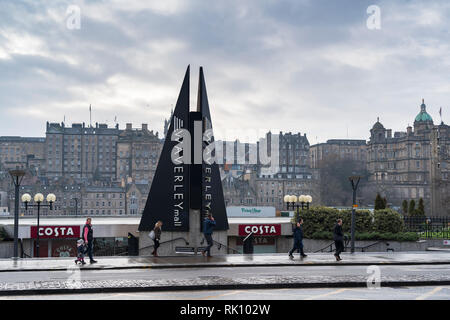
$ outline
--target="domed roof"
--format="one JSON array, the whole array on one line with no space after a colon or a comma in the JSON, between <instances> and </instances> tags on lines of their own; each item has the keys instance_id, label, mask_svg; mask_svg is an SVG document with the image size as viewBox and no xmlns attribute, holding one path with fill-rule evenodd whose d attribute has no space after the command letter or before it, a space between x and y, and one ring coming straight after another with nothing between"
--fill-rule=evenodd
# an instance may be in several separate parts
<instances>
[{"instance_id":1,"label":"domed roof","mask_svg":"<svg viewBox=\"0 0 450 320\"><path fill-rule=\"evenodd\" d=\"M377 121L374 125L372 129L374 130L378 130L382 129L381 130L385 129L383 125L379 122L379 118L378 116Z\"/></svg>"},{"instance_id":2,"label":"domed roof","mask_svg":"<svg viewBox=\"0 0 450 320\"><path fill-rule=\"evenodd\" d=\"M420 112L416 117L415 120L415 122L433 122L433 120L431 116L426 112L426 106L424 103L424 99L422 99L421 111Z\"/></svg>"}]
</instances>

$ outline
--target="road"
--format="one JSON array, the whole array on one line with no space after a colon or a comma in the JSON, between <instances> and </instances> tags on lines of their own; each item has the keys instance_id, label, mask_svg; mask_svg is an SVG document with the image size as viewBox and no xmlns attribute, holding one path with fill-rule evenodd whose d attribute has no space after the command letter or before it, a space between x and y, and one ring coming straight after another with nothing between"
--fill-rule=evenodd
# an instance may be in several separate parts
<instances>
[{"instance_id":1,"label":"road","mask_svg":"<svg viewBox=\"0 0 450 320\"><path fill-rule=\"evenodd\" d=\"M248 267L231 267L197 268L155 269L103 270L85 270L80 273L80 280L141 280L172 279L187 280L195 278L210 278L219 277L224 278L267 277L281 276L286 277L294 277L316 278L320 280L321 277L341 277L368 276L367 270L367 266L294 266L270 267L272 266L254 268ZM411 279L425 274L434 276L438 278L442 276L448 276L450 272L450 265L428 265L396 266L389 265L385 266L379 266L381 279L382 281L384 276L392 278L403 276L407 276ZM28 271L26 272L0 272L0 282L18 282L41 281L64 280L68 278L71 273L66 271Z\"/></svg>"},{"instance_id":2,"label":"road","mask_svg":"<svg viewBox=\"0 0 450 320\"><path fill-rule=\"evenodd\" d=\"M423 287L401 287L395 288L383 287L379 289L355 288L333 288L311 289L274 289L252 290L221 290L187 291L151 292L129 293L106 293L84 294L41 295L27 296L14 296L0 297L0 299L7 300L197 300L201 301L214 300L450 300L450 286L425 286Z\"/></svg>"}]
</instances>

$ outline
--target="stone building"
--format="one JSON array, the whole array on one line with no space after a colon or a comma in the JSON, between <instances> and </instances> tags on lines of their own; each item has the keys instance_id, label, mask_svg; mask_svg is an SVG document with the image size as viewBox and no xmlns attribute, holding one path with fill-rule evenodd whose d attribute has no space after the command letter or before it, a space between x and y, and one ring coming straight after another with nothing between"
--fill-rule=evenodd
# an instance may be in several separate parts
<instances>
[{"instance_id":1,"label":"stone building","mask_svg":"<svg viewBox=\"0 0 450 320\"><path fill-rule=\"evenodd\" d=\"M258 160L257 165L252 166L248 164L244 167L241 165L224 165L224 170L226 177L223 181L225 200L227 205L273 206L278 210L285 210L283 200L285 194L295 195L308 194L312 196L315 201L319 201L319 195L317 183L317 171L311 170L309 159L309 143L306 135L287 133L272 134L270 131L264 138L260 139L257 145L257 156ZM272 164L278 164L278 168L273 172L263 170L268 167L264 165L260 158L261 152L260 148L267 148L267 155L271 158L278 156L277 161L272 160ZM242 150L245 150L246 160L248 161L249 146L244 145ZM271 150L273 146L278 146L277 153ZM274 139L278 139L278 143L274 143ZM234 167L237 171L233 170Z\"/></svg>"},{"instance_id":2,"label":"stone building","mask_svg":"<svg viewBox=\"0 0 450 320\"><path fill-rule=\"evenodd\" d=\"M449 214L448 201L446 205L442 202L445 198L445 192L448 188L449 153L450 143L449 126L442 124L435 126L431 117L427 112L425 102L423 100L419 112L414 121L414 127L408 126L406 132L396 132L392 136L392 130L385 128L378 119L370 131L371 135L368 145L368 157L367 168L369 172L369 187L374 191L386 196L389 202L396 206L401 206L402 201L413 199L417 201L423 197L427 215L442 215ZM436 199L439 195L440 200Z\"/></svg>"},{"instance_id":3,"label":"stone building","mask_svg":"<svg viewBox=\"0 0 450 320\"><path fill-rule=\"evenodd\" d=\"M39 172L45 168L45 138L22 137L10 136L0 137L0 165L6 170L20 168L31 168L37 172Z\"/></svg>"},{"instance_id":4,"label":"stone building","mask_svg":"<svg viewBox=\"0 0 450 320\"><path fill-rule=\"evenodd\" d=\"M131 123L128 123L125 130L120 133L117 141L116 180L128 183L133 181L139 184L144 184L151 185L158 161L162 146L162 143L157 134L149 130L147 124L142 124L142 129L133 129Z\"/></svg>"},{"instance_id":5,"label":"stone building","mask_svg":"<svg viewBox=\"0 0 450 320\"><path fill-rule=\"evenodd\" d=\"M95 128L84 124L72 124L72 127L66 127L64 123L48 123L47 121L45 154L47 165L46 177L53 177L69 176L74 178L97 179L103 178L109 180L116 178L116 144L119 133L119 128L117 124L114 128L110 128L105 124L96 124Z\"/></svg>"},{"instance_id":6,"label":"stone building","mask_svg":"<svg viewBox=\"0 0 450 320\"><path fill-rule=\"evenodd\" d=\"M330 139L325 143L321 143L314 145L310 146L310 164L312 169L316 169L321 167L321 162L330 157L334 159L343 160L351 160L360 162L365 165L367 161L367 147L366 140L340 139Z\"/></svg>"}]
</instances>

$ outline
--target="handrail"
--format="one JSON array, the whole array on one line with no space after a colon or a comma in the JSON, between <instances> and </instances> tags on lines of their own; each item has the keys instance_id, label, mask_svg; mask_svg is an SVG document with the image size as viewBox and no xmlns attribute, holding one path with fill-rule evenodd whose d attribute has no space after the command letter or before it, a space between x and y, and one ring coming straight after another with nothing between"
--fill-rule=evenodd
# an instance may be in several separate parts
<instances>
[{"instance_id":1,"label":"handrail","mask_svg":"<svg viewBox=\"0 0 450 320\"><path fill-rule=\"evenodd\" d=\"M330 251L328 252L332 252L333 251L332 248L334 244L334 242L332 242L332 243L324 247L323 248L316 251L314 251L314 253L321 252L327 248L330 247Z\"/></svg>"},{"instance_id":2,"label":"handrail","mask_svg":"<svg viewBox=\"0 0 450 320\"><path fill-rule=\"evenodd\" d=\"M218 248L220 251L221 246L225 247L227 250L230 249L235 252L239 254L242 254L239 250L228 246L221 243L215 240L213 240L213 244L214 243L218 244Z\"/></svg>"},{"instance_id":3,"label":"handrail","mask_svg":"<svg viewBox=\"0 0 450 320\"><path fill-rule=\"evenodd\" d=\"M250 236L254 234L254 232L253 231L249 233L246 238L244 238L243 242L247 241L247 240Z\"/></svg>"},{"instance_id":4,"label":"handrail","mask_svg":"<svg viewBox=\"0 0 450 320\"><path fill-rule=\"evenodd\" d=\"M166 243L173 242L179 240L184 240L187 246L188 244L189 246L189 243L186 239L182 237L177 237L179 238L172 239L167 241L161 242L160 241L160 245ZM150 248L154 247L154 244L152 245L141 248L139 248L139 251Z\"/></svg>"},{"instance_id":5,"label":"handrail","mask_svg":"<svg viewBox=\"0 0 450 320\"><path fill-rule=\"evenodd\" d=\"M32 257L24 252L22 239L20 239L21 253L22 258L30 258Z\"/></svg>"},{"instance_id":6,"label":"handrail","mask_svg":"<svg viewBox=\"0 0 450 320\"><path fill-rule=\"evenodd\" d=\"M214 243L218 244L218 250L219 248L219 251L222 246L228 249L230 249L235 252L239 254L242 254L239 250L228 246L217 241L213 239L213 245ZM204 241L205 243L205 239L204 237L200 243L200 245L203 245Z\"/></svg>"}]
</instances>

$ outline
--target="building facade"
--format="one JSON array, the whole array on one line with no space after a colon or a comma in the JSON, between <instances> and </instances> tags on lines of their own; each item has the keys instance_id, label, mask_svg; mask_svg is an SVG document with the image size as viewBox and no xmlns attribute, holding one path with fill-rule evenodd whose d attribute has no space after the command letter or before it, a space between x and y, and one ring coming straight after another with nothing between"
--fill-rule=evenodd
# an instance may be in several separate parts
<instances>
[{"instance_id":1,"label":"building facade","mask_svg":"<svg viewBox=\"0 0 450 320\"><path fill-rule=\"evenodd\" d=\"M387 197L389 202L397 206L401 206L402 201L413 199L417 202L421 197L425 202L426 215L450 215L448 201L445 205L445 199L449 200L446 195L448 189L449 153L450 141L449 126L444 124L434 125L431 116L427 113L424 101L422 101L419 113L414 120L414 127L408 126L406 132L396 132L392 136L392 130L385 128L378 119L370 131L371 135L368 145L368 157L367 168L369 172L369 186L375 191Z\"/></svg>"}]
</instances>

